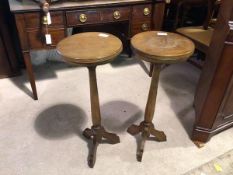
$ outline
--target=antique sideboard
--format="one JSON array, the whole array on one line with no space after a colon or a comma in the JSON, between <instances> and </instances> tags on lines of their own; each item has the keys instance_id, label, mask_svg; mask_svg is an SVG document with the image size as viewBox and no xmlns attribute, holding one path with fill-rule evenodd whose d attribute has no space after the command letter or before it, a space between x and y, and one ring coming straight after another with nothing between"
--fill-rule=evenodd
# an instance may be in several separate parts
<instances>
[{"instance_id":1,"label":"antique sideboard","mask_svg":"<svg viewBox=\"0 0 233 175\"><path fill-rule=\"evenodd\" d=\"M50 12L52 23L49 27L47 33L51 34L52 44L45 44L45 29L42 24L43 13L37 2L30 0L9 0L10 10L14 15L21 47L21 49L32 89L34 98L36 100L38 99L36 85L30 58L30 50L47 49L55 48L56 44L61 40L67 36L67 28L112 23L127 23L128 27L127 37L130 39L132 36L140 32L148 30L160 30L163 20L164 12L166 1L164 0L110 0L106 1L100 0L64 2L53 3L50 7Z\"/></svg>"}]
</instances>

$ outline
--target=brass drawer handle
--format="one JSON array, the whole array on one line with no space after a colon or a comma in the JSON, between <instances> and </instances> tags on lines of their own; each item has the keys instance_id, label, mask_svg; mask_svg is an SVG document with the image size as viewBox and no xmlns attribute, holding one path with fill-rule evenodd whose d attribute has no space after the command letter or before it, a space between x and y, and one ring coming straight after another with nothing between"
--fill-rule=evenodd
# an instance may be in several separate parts
<instances>
[{"instance_id":1,"label":"brass drawer handle","mask_svg":"<svg viewBox=\"0 0 233 175\"><path fill-rule=\"evenodd\" d=\"M87 20L87 16L84 14L80 14L79 18L80 22L85 23Z\"/></svg>"},{"instance_id":2,"label":"brass drawer handle","mask_svg":"<svg viewBox=\"0 0 233 175\"><path fill-rule=\"evenodd\" d=\"M121 15L119 11L115 11L113 14L114 19L120 19Z\"/></svg>"},{"instance_id":3,"label":"brass drawer handle","mask_svg":"<svg viewBox=\"0 0 233 175\"><path fill-rule=\"evenodd\" d=\"M149 30L149 28L148 24L144 23L144 25L143 23L141 27L143 31L145 31Z\"/></svg>"},{"instance_id":4,"label":"brass drawer handle","mask_svg":"<svg viewBox=\"0 0 233 175\"><path fill-rule=\"evenodd\" d=\"M146 7L145 9L144 7L143 13L146 17L147 16L150 14L150 9Z\"/></svg>"}]
</instances>

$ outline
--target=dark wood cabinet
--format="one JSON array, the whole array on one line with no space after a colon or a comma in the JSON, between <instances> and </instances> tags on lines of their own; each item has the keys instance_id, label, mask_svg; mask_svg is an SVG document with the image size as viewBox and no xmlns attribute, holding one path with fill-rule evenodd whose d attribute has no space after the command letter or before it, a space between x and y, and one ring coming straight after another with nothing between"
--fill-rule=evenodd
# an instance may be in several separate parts
<instances>
[{"instance_id":1,"label":"dark wood cabinet","mask_svg":"<svg viewBox=\"0 0 233 175\"><path fill-rule=\"evenodd\" d=\"M14 48L13 50L13 45L9 31L9 26L7 22L9 22L7 18L7 12L6 10L7 8L3 0L1 3L0 1L0 78L3 78L13 76L18 74L19 72L18 62L16 58L16 54Z\"/></svg>"},{"instance_id":2,"label":"dark wood cabinet","mask_svg":"<svg viewBox=\"0 0 233 175\"><path fill-rule=\"evenodd\" d=\"M196 121L194 126L192 139L195 141L206 142L213 135L223 130L233 126L233 21L233 4L232 0L225 0L222 4L220 10L217 23L210 46L207 56L206 62L203 68L203 71L200 78L195 97Z\"/></svg>"}]
</instances>

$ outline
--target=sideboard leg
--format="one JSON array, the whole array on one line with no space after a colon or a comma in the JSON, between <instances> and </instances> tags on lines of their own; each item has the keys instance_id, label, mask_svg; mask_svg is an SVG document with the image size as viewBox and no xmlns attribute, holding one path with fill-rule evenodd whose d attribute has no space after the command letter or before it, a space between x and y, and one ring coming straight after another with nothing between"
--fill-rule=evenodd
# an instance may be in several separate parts
<instances>
[{"instance_id":1,"label":"sideboard leg","mask_svg":"<svg viewBox=\"0 0 233 175\"><path fill-rule=\"evenodd\" d=\"M27 72L30 83L32 89L33 95L34 100L38 100L37 91L35 81L34 75L33 71L30 57L30 53L29 52L25 52L24 54L23 52L24 60L26 67Z\"/></svg>"}]
</instances>

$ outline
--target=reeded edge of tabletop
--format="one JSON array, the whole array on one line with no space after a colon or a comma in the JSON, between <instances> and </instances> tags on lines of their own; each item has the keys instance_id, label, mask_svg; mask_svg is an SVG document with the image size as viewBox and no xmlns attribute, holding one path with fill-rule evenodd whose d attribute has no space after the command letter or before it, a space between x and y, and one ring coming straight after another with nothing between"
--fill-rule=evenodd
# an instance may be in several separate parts
<instances>
[{"instance_id":1,"label":"reeded edge of tabletop","mask_svg":"<svg viewBox=\"0 0 233 175\"><path fill-rule=\"evenodd\" d=\"M117 52L113 55L110 56L112 57L107 57L103 59L99 60L97 59L91 62L85 62L85 60L81 61L74 61L74 59L70 59L61 55L64 60L68 63L74 65L85 66L89 67L87 66L95 66L104 64L109 63L115 59L118 55L120 55L123 49L123 47L121 47L118 52Z\"/></svg>"}]
</instances>

